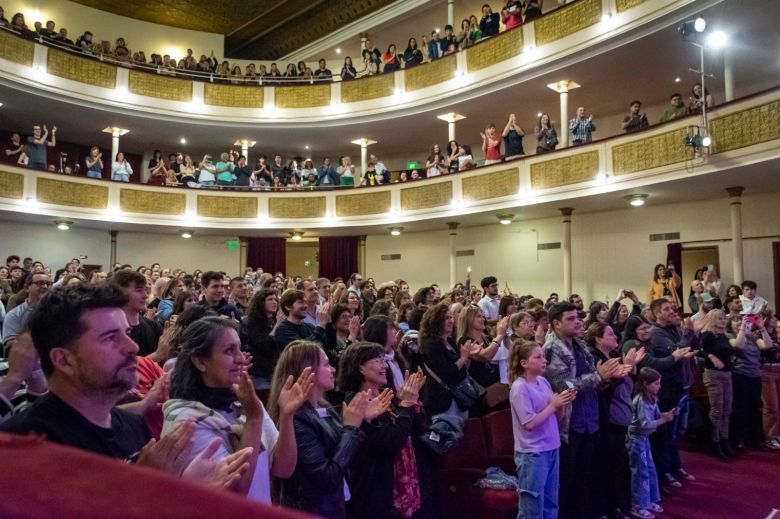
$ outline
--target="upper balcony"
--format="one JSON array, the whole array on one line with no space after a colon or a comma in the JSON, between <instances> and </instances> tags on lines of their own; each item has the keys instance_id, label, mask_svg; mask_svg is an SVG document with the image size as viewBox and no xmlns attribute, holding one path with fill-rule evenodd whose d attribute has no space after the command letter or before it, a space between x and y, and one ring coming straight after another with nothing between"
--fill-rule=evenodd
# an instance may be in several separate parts
<instances>
[{"instance_id":1,"label":"upper balcony","mask_svg":"<svg viewBox=\"0 0 780 519\"><path fill-rule=\"evenodd\" d=\"M247 85L217 84L210 75L195 77L172 77L161 70L128 66L101 56L88 56L23 39L0 30L0 81L9 86L73 103L94 106L119 113L155 116L172 116L189 121L217 121L274 126L343 125L403 116L440 108L488 94L584 60L666 27L671 23L720 2L716 0L576 0L524 25L483 41L454 55L408 69L351 81L302 85Z\"/></svg>"}]
</instances>

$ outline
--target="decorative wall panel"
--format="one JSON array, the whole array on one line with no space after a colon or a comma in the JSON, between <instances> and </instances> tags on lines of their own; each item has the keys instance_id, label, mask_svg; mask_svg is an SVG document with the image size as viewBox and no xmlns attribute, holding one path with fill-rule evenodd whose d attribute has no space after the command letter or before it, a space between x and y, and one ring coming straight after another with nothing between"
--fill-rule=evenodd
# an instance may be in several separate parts
<instances>
[{"instance_id":1,"label":"decorative wall panel","mask_svg":"<svg viewBox=\"0 0 780 519\"><path fill-rule=\"evenodd\" d=\"M192 81L172 78L162 75L131 70L129 72L129 83L128 87L129 91L134 94L170 100L173 101L190 102L192 99Z\"/></svg>"},{"instance_id":2,"label":"decorative wall panel","mask_svg":"<svg viewBox=\"0 0 780 519\"><path fill-rule=\"evenodd\" d=\"M457 63L455 54L426 64L420 65L404 71L405 89L409 91L417 90L423 88L452 79L453 79L457 68Z\"/></svg>"},{"instance_id":3,"label":"decorative wall panel","mask_svg":"<svg viewBox=\"0 0 780 519\"><path fill-rule=\"evenodd\" d=\"M314 85L291 86L275 87L275 106L278 108L304 108L326 106L330 104L331 100L331 84L316 84Z\"/></svg>"},{"instance_id":4,"label":"decorative wall panel","mask_svg":"<svg viewBox=\"0 0 780 519\"><path fill-rule=\"evenodd\" d=\"M47 58L47 72L55 76L113 90L116 86L117 67L88 58L49 48Z\"/></svg>"},{"instance_id":5,"label":"decorative wall panel","mask_svg":"<svg viewBox=\"0 0 780 519\"><path fill-rule=\"evenodd\" d=\"M770 103L720 117L710 120L710 130L713 141L712 152L719 153L744 147L780 138L780 101L775 101Z\"/></svg>"},{"instance_id":6,"label":"decorative wall panel","mask_svg":"<svg viewBox=\"0 0 780 519\"><path fill-rule=\"evenodd\" d=\"M208 217L229 218L256 218L258 213L258 197L230 197L218 196L198 195L197 200L197 212L198 216Z\"/></svg>"},{"instance_id":7,"label":"decorative wall panel","mask_svg":"<svg viewBox=\"0 0 780 519\"><path fill-rule=\"evenodd\" d=\"M395 74L381 74L357 80L347 81L341 82L341 103L349 103L374 99L387 96L393 95L394 91L395 78Z\"/></svg>"},{"instance_id":8,"label":"decorative wall panel","mask_svg":"<svg viewBox=\"0 0 780 519\"><path fill-rule=\"evenodd\" d=\"M336 215L340 217L381 214L389 212L391 208L391 194L390 190L371 193L365 193L353 195L338 195L336 198Z\"/></svg>"},{"instance_id":9,"label":"decorative wall panel","mask_svg":"<svg viewBox=\"0 0 780 519\"><path fill-rule=\"evenodd\" d=\"M515 195L519 192L520 184L520 177L518 168L509 168L500 171L464 178L462 181L463 199L474 201L501 197Z\"/></svg>"},{"instance_id":10,"label":"decorative wall panel","mask_svg":"<svg viewBox=\"0 0 780 519\"><path fill-rule=\"evenodd\" d=\"M323 195L322 197L298 197L294 198L286 197L269 197L269 216L273 218L316 218L325 216L326 199Z\"/></svg>"},{"instance_id":11,"label":"decorative wall panel","mask_svg":"<svg viewBox=\"0 0 780 519\"><path fill-rule=\"evenodd\" d=\"M186 197L184 193L149 191L145 190L121 188L120 191L120 208L122 212L168 215L181 215L185 213Z\"/></svg>"},{"instance_id":12,"label":"decorative wall panel","mask_svg":"<svg viewBox=\"0 0 780 519\"><path fill-rule=\"evenodd\" d=\"M449 204L452 200L453 186L451 181L449 181L417 187L401 189L401 210L414 210L445 206Z\"/></svg>"},{"instance_id":13,"label":"decorative wall panel","mask_svg":"<svg viewBox=\"0 0 780 519\"><path fill-rule=\"evenodd\" d=\"M0 197L14 199L22 199L24 190L24 175L12 173L4 171L0 171Z\"/></svg>"},{"instance_id":14,"label":"decorative wall panel","mask_svg":"<svg viewBox=\"0 0 780 519\"><path fill-rule=\"evenodd\" d=\"M620 13L644 3L645 0L616 0L616 9L618 13Z\"/></svg>"},{"instance_id":15,"label":"decorative wall panel","mask_svg":"<svg viewBox=\"0 0 780 519\"><path fill-rule=\"evenodd\" d=\"M507 31L467 49L466 51L467 67L468 71L475 71L506 60L519 55L523 52L523 30L519 27L514 30Z\"/></svg>"},{"instance_id":16,"label":"decorative wall panel","mask_svg":"<svg viewBox=\"0 0 780 519\"><path fill-rule=\"evenodd\" d=\"M262 108L264 101L264 89L259 86L248 86L226 85L207 83L204 86L204 103L207 105L228 107L249 108Z\"/></svg>"},{"instance_id":17,"label":"decorative wall panel","mask_svg":"<svg viewBox=\"0 0 780 519\"><path fill-rule=\"evenodd\" d=\"M595 180L599 170L599 158L597 150L537 163L531 164L530 168L531 184L532 189L544 189L557 187Z\"/></svg>"},{"instance_id":18,"label":"decorative wall panel","mask_svg":"<svg viewBox=\"0 0 780 519\"><path fill-rule=\"evenodd\" d=\"M0 57L9 61L30 67L32 66L34 53L34 43L21 38L5 31L0 31Z\"/></svg>"},{"instance_id":19,"label":"decorative wall panel","mask_svg":"<svg viewBox=\"0 0 780 519\"><path fill-rule=\"evenodd\" d=\"M108 205L108 187L89 183L82 183L72 182L42 178L37 179L36 197L37 201L43 203L93 209L106 209Z\"/></svg>"},{"instance_id":20,"label":"decorative wall panel","mask_svg":"<svg viewBox=\"0 0 780 519\"><path fill-rule=\"evenodd\" d=\"M692 150L682 144L688 130L682 128L658 135L616 146L612 150L612 160L613 172L616 176L654 168L685 161L692 158Z\"/></svg>"},{"instance_id":21,"label":"decorative wall panel","mask_svg":"<svg viewBox=\"0 0 780 519\"><path fill-rule=\"evenodd\" d=\"M600 22L602 14L602 0L580 0L572 4L554 11L534 21L535 44L539 46L561 39Z\"/></svg>"}]
</instances>

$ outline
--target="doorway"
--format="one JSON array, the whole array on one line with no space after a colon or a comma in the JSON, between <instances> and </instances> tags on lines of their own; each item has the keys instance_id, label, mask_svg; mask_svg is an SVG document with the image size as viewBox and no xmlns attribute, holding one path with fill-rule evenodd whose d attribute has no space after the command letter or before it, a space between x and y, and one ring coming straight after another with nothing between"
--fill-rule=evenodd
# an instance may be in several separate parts
<instances>
[{"instance_id":1,"label":"doorway","mask_svg":"<svg viewBox=\"0 0 780 519\"><path fill-rule=\"evenodd\" d=\"M718 246L706 246L700 247L683 248L682 252L682 271L681 275L682 279L683 305L686 311L692 311L688 305L688 297L691 291L690 287L697 271L701 269L707 269L711 267L717 274L720 278L719 257L719 251Z\"/></svg>"}]
</instances>

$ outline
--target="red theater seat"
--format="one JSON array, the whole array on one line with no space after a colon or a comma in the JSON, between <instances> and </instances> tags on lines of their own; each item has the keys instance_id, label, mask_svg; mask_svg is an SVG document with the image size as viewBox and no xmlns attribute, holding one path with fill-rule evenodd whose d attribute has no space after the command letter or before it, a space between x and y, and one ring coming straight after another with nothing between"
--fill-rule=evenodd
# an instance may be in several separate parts
<instances>
[{"instance_id":1,"label":"red theater seat","mask_svg":"<svg viewBox=\"0 0 780 519\"><path fill-rule=\"evenodd\" d=\"M511 411L509 408L501 411L493 412L481 418L482 422L486 444L488 461L491 466L496 466L500 468L508 474L513 475L516 471L514 461L514 444Z\"/></svg>"}]
</instances>

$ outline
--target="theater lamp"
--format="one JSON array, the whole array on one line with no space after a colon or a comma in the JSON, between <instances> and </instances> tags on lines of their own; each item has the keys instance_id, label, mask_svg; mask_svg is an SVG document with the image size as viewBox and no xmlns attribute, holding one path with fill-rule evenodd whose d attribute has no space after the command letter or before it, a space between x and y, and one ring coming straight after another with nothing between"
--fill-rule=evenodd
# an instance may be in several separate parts
<instances>
[{"instance_id":1,"label":"theater lamp","mask_svg":"<svg viewBox=\"0 0 780 519\"><path fill-rule=\"evenodd\" d=\"M292 240L295 241L299 241L301 240L304 233L303 232L295 231L289 233Z\"/></svg>"},{"instance_id":2,"label":"theater lamp","mask_svg":"<svg viewBox=\"0 0 780 519\"><path fill-rule=\"evenodd\" d=\"M688 38L694 36L698 33L702 33L706 28L706 22L703 18L699 17L694 20L690 20L682 23L678 26L678 31L684 38Z\"/></svg>"},{"instance_id":3,"label":"theater lamp","mask_svg":"<svg viewBox=\"0 0 780 519\"><path fill-rule=\"evenodd\" d=\"M70 228L73 224L73 222L69 221L56 221L57 228L60 230L69 230Z\"/></svg>"},{"instance_id":4,"label":"theater lamp","mask_svg":"<svg viewBox=\"0 0 780 519\"><path fill-rule=\"evenodd\" d=\"M514 215L512 214L498 214L500 215L496 215L501 225L507 225L511 223L513 219Z\"/></svg>"},{"instance_id":5,"label":"theater lamp","mask_svg":"<svg viewBox=\"0 0 780 519\"><path fill-rule=\"evenodd\" d=\"M649 196L645 194L635 194L633 195L625 196L631 206L635 207L639 207L644 205L645 201Z\"/></svg>"},{"instance_id":6,"label":"theater lamp","mask_svg":"<svg viewBox=\"0 0 780 519\"><path fill-rule=\"evenodd\" d=\"M400 236L403 229L403 227L391 227L390 230L390 234L393 236Z\"/></svg>"},{"instance_id":7,"label":"theater lamp","mask_svg":"<svg viewBox=\"0 0 780 519\"><path fill-rule=\"evenodd\" d=\"M712 140L704 128L697 126L689 126L685 137L684 138L684 145L693 148L696 150L701 150L702 148L706 148L712 145Z\"/></svg>"}]
</instances>

